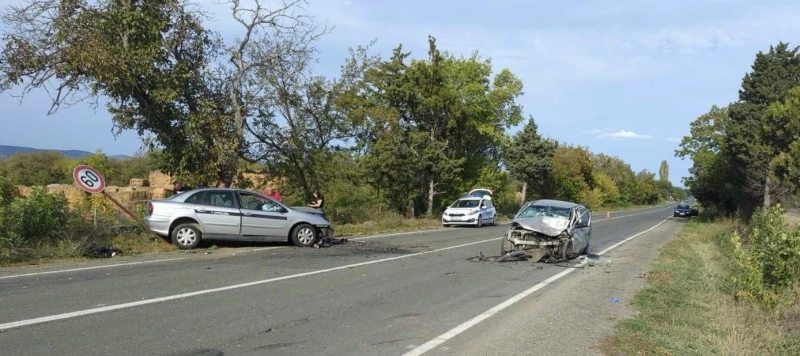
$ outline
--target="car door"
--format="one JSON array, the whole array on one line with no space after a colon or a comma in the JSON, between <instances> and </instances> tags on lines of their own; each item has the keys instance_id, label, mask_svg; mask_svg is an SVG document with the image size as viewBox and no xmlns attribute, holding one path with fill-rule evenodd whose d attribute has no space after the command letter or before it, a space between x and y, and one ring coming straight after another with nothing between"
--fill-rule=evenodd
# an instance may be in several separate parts
<instances>
[{"instance_id":1,"label":"car door","mask_svg":"<svg viewBox=\"0 0 800 356\"><path fill-rule=\"evenodd\" d=\"M285 233L288 222L288 210L268 197L253 193L247 192L239 192L239 201L241 202L242 224L241 234L245 239L260 238L277 238L286 239Z\"/></svg>"},{"instance_id":2,"label":"car door","mask_svg":"<svg viewBox=\"0 0 800 356\"><path fill-rule=\"evenodd\" d=\"M233 192L228 190L206 190L195 193L184 201L192 204L197 218L203 227L203 232L205 236L221 239L238 239L240 231L241 218L241 214L234 196Z\"/></svg>"},{"instance_id":3,"label":"car door","mask_svg":"<svg viewBox=\"0 0 800 356\"><path fill-rule=\"evenodd\" d=\"M485 199L486 205L486 212L487 220L491 222L492 221L494 220L496 213L496 209L492 201L487 199L486 201Z\"/></svg>"},{"instance_id":4,"label":"car door","mask_svg":"<svg viewBox=\"0 0 800 356\"><path fill-rule=\"evenodd\" d=\"M583 206L575 210L578 215L577 221L575 227L573 241L573 252L578 253L584 250L588 244L591 234L591 212Z\"/></svg>"}]
</instances>

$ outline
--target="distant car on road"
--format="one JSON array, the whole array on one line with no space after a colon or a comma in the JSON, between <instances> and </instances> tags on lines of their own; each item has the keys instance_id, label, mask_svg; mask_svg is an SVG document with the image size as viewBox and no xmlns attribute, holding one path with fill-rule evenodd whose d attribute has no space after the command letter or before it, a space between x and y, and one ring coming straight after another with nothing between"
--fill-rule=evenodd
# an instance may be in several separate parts
<instances>
[{"instance_id":1,"label":"distant car on road","mask_svg":"<svg viewBox=\"0 0 800 356\"><path fill-rule=\"evenodd\" d=\"M287 241L301 247L312 246L323 238L333 237L333 230L330 223L319 213L304 211L305 209L289 207L266 196L247 190L231 188L205 188L188 191L162 200L149 201L145 222L155 233L168 238L181 249L189 249L197 247L201 240L266 241L270 240Z\"/></svg>"},{"instance_id":2,"label":"distant car on road","mask_svg":"<svg viewBox=\"0 0 800 356\"><path fill-rule=\"evenodd\" d=\"M448 227L452 225L470 225L478 227L482 227L484 224L495 225L497 219L495 206L492 203L491 196L483 196L479 197L467 197L459 199L452 203L442 214L442 222L443 226Z\"/></svg>"},{"instance_id":3,"label":"distant car on road","mask_svg":"<svg viewBox=\"0 0 800 356\"><path fill-rule=\"evenodd\" d=\"M557 259L571 259L588 252L592 231L591 218L591 211L586 207L578 203L556 200L543 199L526 203L515 216L509 229L501 240L501 256L512 250L523 250L529 255L536 255L532 258L536 261L548 256Z\"/></svg>"},{"instance_id":4,"label":"distant car on road","mask_svg":"<svg viewBox=\"0 0 800 356\"><path fill-rule=\"evenodd\" d=\"M674 210L673 217L688 217L693 216L697 214L697 210L696 209L692 209L688 204L678 204L675 208Z\"/></svg>"}]
</instances>

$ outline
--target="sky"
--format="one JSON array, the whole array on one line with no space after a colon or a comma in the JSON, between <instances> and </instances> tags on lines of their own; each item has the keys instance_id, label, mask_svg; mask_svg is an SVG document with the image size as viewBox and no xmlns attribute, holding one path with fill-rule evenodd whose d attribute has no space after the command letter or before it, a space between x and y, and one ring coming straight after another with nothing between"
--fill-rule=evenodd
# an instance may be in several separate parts
<instances>
[{"instance_id":1,"label":"sky","mask_svg":"<svg viewBox=\"0 0 800 356\"><path fill-rule=\"evenodd\" d=\"M676 0L670 1L630 0L599 1L575 0L558 5L556 1L486 0L433 1L409 0L400 2L355 0L311 0L307 9L319 23L334 27L318 44L317 74L336 76L348 55L348 49L377 40L371 51L387 59L399 43L417 59L426 56L428 35L436 36L438 48L465 57L476 50L485 58L491 58L496 73L506 67L525 82L524 95L519 99L526 116L534 117L542 134L563 142L586 146L594 152L621 157L635 170L658 171L661 160L668 160L672 184L680 185L692 162L673 157L681 137L688 134L689 123L715 105L725 105L736 100L743 76L748 72L756 54L782 41L800 45L800 0ZM102 150L109 154L134 154L142 144L134 131L114 137L111 119L101 104L96 110L87 104L78 104L47 116L50 100L47 93L39 90L19 99L20 88L0 94L0 144L52 149ZM214 15L206 25L231 39L242 31L231 19L228 7L217 0L200 0L199 4ZM0 0L0 8L20 1Z\"/></svg>"}]
</instances>

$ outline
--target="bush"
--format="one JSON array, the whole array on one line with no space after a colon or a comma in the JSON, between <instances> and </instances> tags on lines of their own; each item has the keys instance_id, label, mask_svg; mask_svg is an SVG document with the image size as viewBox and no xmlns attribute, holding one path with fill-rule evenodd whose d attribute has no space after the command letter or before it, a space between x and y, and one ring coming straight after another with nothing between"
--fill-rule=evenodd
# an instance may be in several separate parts
<instances>
[{"instance_id":1,"label":"bush","mask_svg":"<svg viewBox=\"0 0 800 356\"><path fill-rule=\"evenodd\" d=\"M744 244L739 233L735 231L730 238L730 242L736 262L736 272L733 277L734 284L738 289L738 296L742 297L755 298L768 307L773 307L780 302L780 294L800 279L800 227L791 228L788 224L784 210L779 205L765 210L758 210L751 219L747 233L748 242Z\"/></svg>"},{"instance_id":2,"label":"bush","mask_svg":"<svg viewBox=\"0 0 800 356\"><path fill-rule=\"evenodd\" d=\"M32 190L31 194L27 199L17 198L3 209L2 229L7 240L19 244L33 244L43 242L50 242L67 236L71 214L68 209L68 202L66 198L57 194L48 193L37 187Z\"/></svg>"}]
</instances>

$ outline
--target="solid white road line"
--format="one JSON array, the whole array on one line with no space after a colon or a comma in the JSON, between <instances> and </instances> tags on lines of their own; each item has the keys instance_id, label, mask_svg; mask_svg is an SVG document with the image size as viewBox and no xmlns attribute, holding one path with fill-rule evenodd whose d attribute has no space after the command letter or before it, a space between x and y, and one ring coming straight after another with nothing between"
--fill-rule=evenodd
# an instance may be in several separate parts
<instances>
[{"instance_id":1,"label":"solid white road line","mask_svg":"<svg viewBox=\"0 0 800 356\"><path fill-rule=\"evenodd\" d=\"M175 258L143 261L124 263L105 265L77 268L61 270L46 271L40 272L21 274L0 276L0 279L7 279L21 277L26 277L40 275L69 272L89 270L107 268L125 266L135 265L146 264L179 260L185 259L187 257L181 257L179 258Z\"/></svg>"},{"instance_id":2,"label":"solid white road line","mask_svg":"<svg viewBox=\"0 0 800 356\"><path fill-rule=\"evenodd\" d=\"M444 343L462 333L486 319L509 307L524 298L574 271L588 261L584 260L579 263L569 268L522 292L503 302L481 314L476 316L420 346L413 349L402 356L418 356L423 354ZM629 237L622 241L602 251L600 254L606 253L619 246L635 238L653 230L671 218L666 218L654 226L646 230Z\"/></svg>"},{"instance_id":3,"label":"solid white road line","mask_svg":"<svg viewBox=\"0 0 800 356\"><path fill-rule=\"evenodd\" d=\"M156 298L89 309L79 311L48 316L0 324L0 331L36 324L72 318L87 315L157 303L231 290L286 280L309 276L385 262L402 259L449 250L484 243L499 240L499 237L479 241L427 251L359 263L340 266L332 268L290 275L234 285Z\"/></svg>"}]
</instances>

